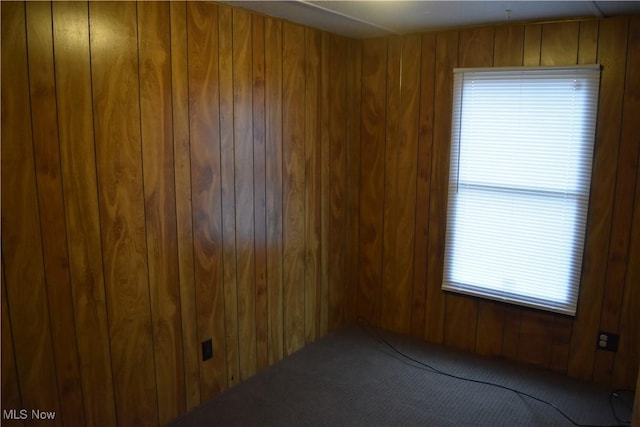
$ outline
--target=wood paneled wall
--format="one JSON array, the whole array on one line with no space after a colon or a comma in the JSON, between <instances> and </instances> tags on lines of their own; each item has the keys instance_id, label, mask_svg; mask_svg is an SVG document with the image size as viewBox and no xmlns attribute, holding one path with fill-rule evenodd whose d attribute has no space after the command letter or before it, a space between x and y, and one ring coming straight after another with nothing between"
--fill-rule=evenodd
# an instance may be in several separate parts
<instances>
[{"instance_id":1,"label":"wood paneled wall","mask_svg":"<svg viewBox=\"0 0 640 427\"><path fill-rule=\"evenodd\" d=\"M640 139L640 78L640 17L541 24L513 24L356 41L226 6L202 2L2 2L2 409L23 408L57 411L57 425L159 425L170 420L358 316L381 327L482 354L538 365L579 378L625 387L634 386L640 356ZM452 78L452 67L579 64L597 62L604 65L587 237L578 315L572 318L441 292L446 220ZM594 349L598 330L621 333L617 354ZM201 361L201 341L213 341L213 359Z\"/></svg>"},{"instance_id":2,"label":"wood paneled wall","mask_svg":"<svg viewBox=\"0 0 640 427\"><path fill-rule=\"evenodd\" d=\"M356 297L347 287L351 248L357 248L357 223L345 207L356 204L359 150L359 69L360 42L225 6L202 2L2 2L2 409L38 409L56 412L57 425L156 425L165 423L327 333L349 316L345 302ZM202 362L200 342L212 338L213 359Z\"/></svg>"},{"instance_id":3,"label":"wood paneled wall","mask_svg":"<svg viewBox=\"0 0 640 427\"><path fill-rule=\"evenodd\" d=\"M362 80L360 181L350 182L359 185L360 203L348 207L359 212L357 314L378 326L485 355L499 356L545 367L579 378L633 389L640 356L640 144L640 75L640 16L609 19L542 24L502 25L364 40L362 50ZM571 318L441 291L446 221L453 67L590 64L598 62L603 67L585 256L577 317ZM596 350L597 333L601 330L621 334L618 353Z\"/></svg>"}]
</instances>

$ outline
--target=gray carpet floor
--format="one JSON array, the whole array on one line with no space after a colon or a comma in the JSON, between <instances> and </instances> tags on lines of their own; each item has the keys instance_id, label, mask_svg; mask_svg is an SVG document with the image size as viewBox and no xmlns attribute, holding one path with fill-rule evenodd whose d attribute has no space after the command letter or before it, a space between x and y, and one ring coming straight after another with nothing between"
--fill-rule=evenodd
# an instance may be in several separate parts
<instances>
[{"instance_id":1,"label":"gray carpet floor","mask_svg":"<svg viewBox=\"0 0 640 427\"><path fill-rule=\"evenodd\" d=\"M619 419L628 420L631 414L626 402L634 402L630 392L622 399L610 399L610 390L545 371L521 366L502 360L481 357L359 325L350 325L319 340L193 410L168 425L173 427L204 426L559 426L586 425L611 426L620 425L612 411L613 406ZM451 375L499 384L550 402L563 412L571 421L549 405L505 389L444 375L431 368Z\"/></svg>"}]
</instances>

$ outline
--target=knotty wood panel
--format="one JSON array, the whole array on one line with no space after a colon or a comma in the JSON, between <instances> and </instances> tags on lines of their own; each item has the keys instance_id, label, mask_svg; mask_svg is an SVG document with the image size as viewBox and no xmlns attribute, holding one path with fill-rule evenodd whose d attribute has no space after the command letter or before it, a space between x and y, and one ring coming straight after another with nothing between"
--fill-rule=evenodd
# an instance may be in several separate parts
<instances>
[{"instance_id":1,"label":"knotty wood panel","mask_svg":"<svg viewBox=\"0 0 640 427\"><path fill-rule=\"evenodd\" d=\"M85 425L115 424L116 420L113 382L102 255L102 240L100 228L95 156L90 67L88 4L79 2L54 2L53 6L53 27L57 112L67 235L74 316L77 334L76 340L80 363Z\"/></svg>"},{"instance_id":2,"label":"knotty wood panel","mask_svg":"<svg viewBox=\"0 0 640 427\"><path fill-rule=\"evenodd\" d=\"M101 227L103 238L103 253L112 360L115 373L114 383L118 423L148 425L158 424L158 403L156 397L156 383L150 305L142 175L136 20L136 5L132 3L90 3L89 8L90 17L93 102Z\"/></svg>"},{"instance_id":3,"label":"knotty wood panel","mask_svg":"<svg viewBox=\"0 0 640 427\"><path fill-rule=\"evenodd\" d=\"M240 367L240 379L246 379L256 372L256 333L255 312L256 308L255 293L255 260L254 245L255 221L254 217L253 134L252 66L251 49L252 36L251 27L251 17L248 12L238 9L233 9L233 111L234 125L233 129L235 176L236 251L237 267L239 351Z\"/></svg>"},{"instance_id":4,"label":"knotty wood panel","mask_svg":"<svg viewBox=\"0 0 640 427\"><path fill-rule=\"evenodd\" d=\"M305 117L304 63L305 57L304 44L299 43L304 40L304 27L284 22L282 27L283 69L283 160L283 282L284 348L286 356L304 346L304 277L305 273L304 256L304 193L304 175L305 154L304 149Z\"/></svg>"},{"instance_id":5,"label":"knotty wood panel","mask_svg":"<svg viewBox=\"0 0 640 427\"><path fill-rule=\"evenodd\" d=\"M191 206L191 174L189 128L189 105L187 55L187 31L186 4L182 2L170 2L172 100L174 161L175 174L177 244L184 357L186 410L190 410L200 403L199 352L195 292L192 213Z\"/></svg>"},{"instance_id":6,"label":"knotty wood panel","mask_svg":"<svg viewBox=\"0 0 640 427\"><path fill-rule=\"evenodd\" d=\"M387 40L381 39L363 40L362 53L362 105L361 115L362 125L360 196L360 235L358 289L359 289L357 315L376 325L380 324L382 273L381 269L382 257L382 243L384 204L384 176L385 120L386 114L385 99L379 95L386 92L387 52Z\"/></svg>"},{"instance_id":7,"label":"knotty wood panel","mask_svg":"<svg viewBox=\"0 0 640 427\"><path fill-rule=\"evenodd\" d=\"M223 285L222 222L221 180L218 68L218 8L209 3L187 2L189 97L189 112L191 147L191 165L194 255L198 335L199 342L211 338L213 345L213 358L207 361L200 361L200 391L202 400L209 398L226 388L227 374L225 335L225 290Z\"/></svg>"},{"instance_id":8,"label":"knotty wood panel","mask_svg":"<svg viewBox=\"0 0 640 427\"><path fill-rule=\"evenodd\" d=\"M334 70L329 81L329 103L330 109L329 152L330 163L329 190L330 217L329 222L329 271L328 326L330 330L334 329L344 322L345 253L346 227L345 220L346 208L346 152L347 148L346 139L346 71L345 64L346 46L338 36L330 36L330 69Z\"/></svg>"},{"instance_id":9,"label":"knotty wood panel","mask_svg":"<svg viewBox=\"0 0 640 427\"><path fill-rule=\"evenodd\" d=\"M178 271L174 158L173 141L171 70L171 50L170 33L165 30L170 24L169 3L146 2L137 4L140 95L142 153L146 224L146 234L148 255L150 294L159 417L160 424L165 424L185 411L184 359L182 342L180 292Z\"/></svg>"},{"instance_id":10,"label":"knotty wood panel","mask_svg":"<svg viewBox=\"0 0 640 427\"><path fill-rule=\"evenodd\" d=\"M321 151L320 147L321 133L321 75L322 33L308 28L305 31L305 47L306 51L305 66L305 106L306 110L305 121L305 234L305 338L308 343L316 340L320 333L320 313L321 285L321 244L320 240L322 232L321 213Z\"/></svg>"},{"instance_id":11,"label":"knotty wood panel","mask_svg":"<svg viewBox=\"0 0 640 427\"><path fill-rule=\"evenodd\" d=\"M282 236L283 230L282 207L282 101L282 22L271 18L266 18L265 29L265 64L266 70L265 93L266 133L266 184L267 246L268 250L267 255L268 306L269 316L269 339L268 343L269 363L274 363L282 359L284 350L283 299L283 247Z\"/></svg>"},{"instance_id":12,"label":"knotty wood panel","mask_svg":"<svg viewBox=\"0 0 640 427\"><path fill-rule=\"evenodd\" d=\"M255 246L256 340L256 355L257 369L260 370L268 365L268 313L267 290L267 269L266 258L267 254L266 225L266 196L265 107L265 20L262 16L252 15L252 61L253 111L254 185Z\"/></svg>"},{"instance_id":13,"label":"knotty wood panel","mask_svg":"<svg viewBox=\"0 0 640 427\"><path fill-rule=\"evenodd\" d=\"M78 422L84 423L78 355L76 344L76 335L73 311L66 308L73 306L69 274L69 261L67 248L58 139L58 131L55 104L55 84L53 52L51 5L46 3L26 3L28 53L30 70L29 81L36 177L38 192L45 273L48 283L47 289L59 395L62 414L78 414Z\"/></svg>"},{"instance_id":14,"label":"knotty wood panel","mask_svg":"<svg viewBox=\"0 0 640 427\"><path fill-rule=\"evenodd\" d=\"M411 311L412 315L411 326L411 334L416 337L424 338L426 299L428 232L429 228L428 219L430 199L430 182L432 158L434 98L435 84L434 76L435 58L435 33L422 35L421 64L421 75L419 136L417 160L416 205L416 211L414 245L414 278Z\"/></svg>"},{"instance_id":15,"label":"knotty wood panel","mask_svg":"<svg viewBox=\"0 0 640 427\"><path fill-rule=\"evenodd\" d=\"M233 10L229 7L220 5L219 10L219 48L220 132L220 165L222 204L223 248L224 296L225 318L225 328L227 371L227 386L235 385L240 379L240 373L238 315L238 304L236 228L236 210L234 136L234 92L233 69Z\"/></svg>"},{"instance_id":16,"label":"knotty wood panel","mask_svg":"<svg viewBox=\"0 0 640 427\"><path fill-rule=\"evenodd\" d=\"M20 326L13 332L13 343L22 403L27 408L38 408L48 411L60 411L55 365L44 268L32 138L25 22L25 5L21 3L2 3L2 27L3 35L1 40L2 56L2 169L2 249L8 306L11 324ZM56 419L55 424L61 426L61 419Z\"/></svg>"}]
</instances>

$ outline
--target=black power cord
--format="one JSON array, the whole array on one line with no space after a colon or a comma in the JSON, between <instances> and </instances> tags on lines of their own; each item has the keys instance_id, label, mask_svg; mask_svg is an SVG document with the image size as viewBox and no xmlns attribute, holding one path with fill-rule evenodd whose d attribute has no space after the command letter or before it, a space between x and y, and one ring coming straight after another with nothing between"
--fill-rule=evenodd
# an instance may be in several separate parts
<instances>
[{"instance_id":1,"label":"black power cord","mask_svg":"<svg viewBox=\"0 0 640 427\"><path fill-rule=\"evenodd\" d=\"M381 335L377 330L360 320L357 323L364 329L365 326L375 332L375 338L383 343L396 354L403 358L419 365L419 366L412 365L401 359L396 357L396 359L404 363L417 369L422 369L426 368L431 372L448 377L469 382L486 385L510 391L521 397L526 397L547 405L551 407L576 427L628 427L631 423L621 420L614 409L613 402L614 397L623 401L618 394L623 390L618 390L611 393L609 397L610 406L613 414L619 424L611 425L584 424L578 423L553 403L549 401L542 399L525 392L500 384L487 381L472 379L445 372L417 359L412 357L398 349Z\"/></svg>"}]
</instances>

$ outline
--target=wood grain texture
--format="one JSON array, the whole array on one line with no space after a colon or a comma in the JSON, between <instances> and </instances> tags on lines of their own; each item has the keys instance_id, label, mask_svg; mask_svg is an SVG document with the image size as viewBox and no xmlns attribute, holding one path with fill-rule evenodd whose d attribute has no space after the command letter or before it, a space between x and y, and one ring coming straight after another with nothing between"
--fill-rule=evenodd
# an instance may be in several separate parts
<instances>
[{"instance_id":1,"label":"wood grain texture","mask_svg":"<svg viewBox=\"0 0 640 427\"><path fill-rule=\"evenodd\" d=\"M613 211L620 130L620 121L624 83L624 63L627 35L627 18L602 20L599 27L598 61L602 66L600 97L592 175L592 181L583 266L583 273L579 297L580 304L574 325L569 362L569 374L582 379L591 379L596 355L593 341L599 329L600 317L603 304L607 254Z\"/></svg>"},{"instance_id":2,"label":"wood grain texture","mask_svg":"<svg viewBox=\"0 0 640 427\"><path fill-rule=\"evenodd\" d=\"M573 328L573 320L572 318L560 315L553 315L553 334L551 346L551 351L549 368L560 373L566 373L567 370L571 339Z\"/></svg>"},{"instance_id":3,"label":"wood grain texture","mask_svg":"<svg viewBox=\"0 0 640 427\"><path fill-rule=\"evenodd\" d=\"M136 19L136 5L132 3L105 3L89 4L94 122L101 224L110 338L113 370L119 374L114 377L115 398L118 422L126 424L153 425L158 423L157 385L155 376L145 227L141 148Z\"/></svg>"},{"instance_id":4,"label":"wood grain texture","mask_svg":"<svg viewBox=\"0 0 640 427\"><path fill-rule=\"evenodd\" d=\"M632 388L638 374L635 361L640 359L640 311L633 308L634 301L640 301L639 287L635 284L640 283L640 242L640 150L638 136L640 129L640 122L636 119L640 114L640 81L632 70L637 70L640 65L640 52L636 46L640 46L640 18L634 17L629 21L628 51L626 68L624 100L616 192L616 200L614 208L614 225L609 256L610 270L613 263L616 269L607 271L607 287L610 281L621 280L625 287L618 305L620 338L619 349L615 356L612 381L613 387ZM626 267L621 266L620 260L614 257L625 259ZM633 191L633 171L635 171L635 195ZM609 312L607 322L611 322L613 312ZM625 222L629 230L624 233ZM611 327L609 323L601 327ZM636 406L636 412L640 411L640 407ZM606 321L603 314L602 322Z\"/></svg>"},{"instance_id":5,"label":"wood grain texture","mask_svg":"<svg viewBox=\"0 0 640 427\"><path fill-rule=\"evenodd\" d=\"M580 23L578 49L578 64L591 64L596 62L598 39L599 21L584 21Z\"/></svg>"},{"instance_id":6,"label":"wood grain texture","mask_svg":"<svg viewBox=\"0 0 640 427\"><path fill-rule=\"evenodd\" d=\"M361 149L360 234L358 290L358 316L375 325L380 325L382 274L381 268L382 256L383 209L384 179L385 122L386 110L384 100L377 94L386 93L387 43L385 39L372 39L363 41L362 54L362 140Z\"/></svg>"},{"instance_id":7,"label":"wood grain texture","mask_svg":"<svg viewBox=\"0 0 640 427\"><path fill-rule=\"evenodd\" d=\"M282 235L283 231L282 210L282 81L282 22L271 18L266 18L265 27L265 65L266 69L265 92L266 136L266 184L267 246L267 280L268 286L269 338L268 344L269 364L274 363L282 359L284 350L283 309L283 248Z\"/></svg>"},{"instance_id":8,"label":"wood grain texture","mask_svg":"<svg viewBox=\"0 0 640 427\"><path fill-rule=\"evenodd\" d=\"M397 210L396 214L397 228L395 239L396 266L395 273L396 292L399 297L398 303L393 309L392 329L408 334L411 328L411 317L412 301L415 228L417 164L420 115L421 36L416 35L402 37L399 120L397 161L398 165L396 172Z\"/></svg>"},{"instance_id":9,"label":"wood grain texture","mask_svg":"<svg viewBox=\"0 0 640 427\"><path fill-rule=\"evenodd\" d=\"M185 411L185 383L181 309L178 265L173 129L171 62L171 33L164 30L170 25L169 3L146 2L137 4L140 101L143 174L145 199L146 233L148 257L151 311L152 316L159 422L165 424Z\"/></svg>"},{"instance_id":10,"label":"wood grain texture","mask_svg":"<svg viewBox=\"0 0 640 427\"><path fill-rule=\"evenodd\" d=\"M195 282L196 292L198 336L199 342L211 338L214 351L213 358L200 364L200 388L201 400L208 399L225 389L227 384L227 353L225 335L225 289L223 285L222 214L219 106L218 67L218 10L215 5L192 2L187 2L189 97L189 113L191 145L191 168Z\"/></svg>"},{"instance_id":11,"label":"wood grain texture","mask_svg":"<svg viewBox=\"0 0 640 427\"><path fill-rule=\"evenodd\" d=\"M436 34L436 53L435 76L434 117L431 187L429 214L428 264L426 306L425 329L426 338L431 342L442 343L444 339L445 319L445 295L441 289L446 228L448 188L452 103L452 90L453 68L457 65L458 32L451 31Z\"/></svg>"},{"instance_id":12,"label":"wood grain texture","mask_svg":"<svg viewBox=\"0 0 640 427\"><path fill-rule=\"evenodd\" d=\"M58 138L53 49L51 5L47 3L34 3L26 3L27 44L30 71L29 82L36 178L40 211L40 223L47 290L51 322L51 329L56 367L58 390L63 420L67 417L77 418L78 422L84 423L84 417L74 315L73 310L66 309L73 306L69 272L69 260L66 237L65 218Z\"/></svg>"},{"instance_id":13,"label":"wood grain texture","mask_svg":"<svg viewBox=\"0 0 640 427\"><path fill-rule=\"evenodd\" d=\"M402 41L399 35L387 38L386 105L386 115L384 131L385 142L384 155L384 177L382 237L382 259L381 308L381 327L398 331L394 326L395 309L401 302L401 294L396 292L397 268L397 256L396 249L398 229L397 213L399 202L398 185L397 180L399 141L399 132L400 84L402 61Z\"/></svg>"},{"instance_id":14,"label":"wood grain texture","mask_svg":"<svg viewBox=\"0 0 640 427\"><path fill-rule=\"evenodd\" d=\"M330 207L329 230L329 264L328 327L331 331L344 323L345 254L346 222L346 152L347 148L346 139L346 60L346 46L342 38L331 35L330 40L330 69L333 70L329 82L329 106L330 110L329 145L330 168L329 173L329 201Z\"/></svg>"},{"instance_id":15,"label":"wood grain texture","mask_svg":"<svg viewBox=\"0 0 640 427\"><path fill-rule=\"evenodd\" d=\"M254 249L255 229L253 161L254 157L253 144L252 56L251 48L252 38L250 14L242 9L233 9L233 111L234 125L233 130L234 148L235 180L236 248L238 300L238 320L240 368L240 380L245 379L256 373L256 327L255 312L256 308L255 293L255 254Z\"/></svg>"},{"instance_id":16,"label":"wood grain texture","mask_svg":"<svg viewBox=\"0 0 640 427\"><path fill-rule=\"evenodd\" d=\"M0 391L2 394L2 410L9 410L23 407L17 370L15 354L13 346L12 326L10 322L10 317L7 300L7 294L4 276L4 265L2 265L2 272L0 272L0 277L2 290L1 307L1 354L0 352L2 374ZM22 420L16 420L11 425L25 425Z\"/></svg>"},{"instance_id":17,"label":"wood grain texture","mask_svg":"<svg viewBox=\"0 0 640 427\"><path fill-rule=\"evenodd\" d=\"M542 24L525 24L524 38L523 59L523 66L529 66L540 65L540 56L541 46L542 28Z\"/></svg>"},{"instance_id":18,"label":"wood grain texture","mask_svg":"<svg viewBox=\"0 0 640 427\"><path fill-rule=\"evenodd\" d=\"M94 139L90 66L88 7L87 3L69 2L56 2L52 6L58 128L65 207L70 276L73 299L73 306L77 335L76 339L80 363L85 425L115 424L116 417L102 255L102 242L99 214Z\"/></svg>"},{"instance_id":19,"label":"wood grain texture","mask_svg":"<svg viewBox=\"0 0 640 427\"><path fill-rule=\"evenodd\" d=\"M435 80L435 33L422 35L421 62L420 116L416 179L416 205L414 255L414 279L412 295L411 320L411 334L416 337L425 338L425 332L426 290L427 286L427 259L429 224L430 184L432 157Z\"/></svg>"},{"instance_id":20,"label":"wood grain texture","mask_svg":"<svg viewBox=\"0 0 640 427\"><path fill-rule=\"evenodd\" d=\"M265 17L252 15L252 71L253 111L254 185L255 248L256 338L256 361L258 371L269 365L268 358L268 312L267 289L267 256L266 219L266 147L265 140L266 136L265 123Z\"/></svg>"},{"instance_id":21,"label":"wood grain texture","mask_svg":"<svg viewBox=\"0 0 640 427\"><path fill-rule=\"evenodd\" d=\"M346 91L347 103L347 154L347 184L346 188L347 210L345 270L345 321L355 321L357 317L358 283L359 229L359 213L360 205L359 201L360 185L360 160L361 146L360 129L361 117L360 113L361 103L362 51L362 41L349 40L347 50L347 87Z\"/></svg>"},{"instance_id":22,"label":"wood grain texture","mask_svg":"<svg viewBox=\"0 0 640 427\"><path fill-rule=\"evenodd\" d=\"M322 224L321 219L321 126L322 122L321 113L321 71L322 37L320 31L305 28L305 105L306 111L305 120L305 270L305 339L307 343L316 341L320 333L321 249Z\"/></svg>"},{"instance_id":23,"label":"wood grain texture","mask_svg":"<svg viewBox=\"0 0 640 427\"><path fill-rule=\"evenodd\" d=\"M329 33L323 33L321 39L321 57L320 84L321 95L320 116L321 126L320 137L321 175L320 190L321 205L320 212L321 234L320 245L321 249L320 258L321 268L318 301L320 314L319 322L320 336L328 333L329 317L329 283L330 279L329 268L330 224L330 167L331 161L329 153L330 149L330 99L329 82L331 78L330 59L330 37Z\"/></svg>"},{"instance_id":24,"label":"wood grain texture","mask_svg":"<svg viewBox=\"0 0 640 427\"><path fill-rule=\"evenodd\" d=\"M17 329L13 331L13 344L23 407L59 412L60 408L47 295L40 227L30 112L25 11L25 5L21 3L2 3L1 18L3 36L1 40L2 56L2 95L1 99L2 139L1 155L2 165L2 250L10 321ZM55 425L62 425L61 418L55 420Z\"/></svg>"},{"instance_id":25,"label":"wood grain texture","mask_svg":"<svg viewBox=\"0 0 640 427\"><path fill-rule=\"evenodd\" d=\"M544 367L548 367L550 363L551 351L551 345L553 338L553 320L552 315L544 312L539 312L526 309L522 309L521 314L521 320L519 336L518 357L519 361Z\"/></svg>"},{"instance_id":26,"label":"wood grain texture","mask_svg":"<svg viewBox=\"0 0 640 427\"><path fill-rule=\"evenodd\" d=\"M220 147L220 166L222 205L224 293L224 309L227 369L227 385L232 386L241 380L240 367L240 348L238 310L238 287L237 242L236 227L237 223L236 208L236 199L234 129L234 92L233 47L233 8L220 5L218 11L218 30L219 38L218 65L219 69Z\"/></svg>"},{"instance_id":27,"label":"wood grain texture","mask_svg":"<svg viewBox=\"0 0 640 427\"><path fill-rule=\"evenodd\" d=\"M628 65L634 65L631 59L628 55L625 76L620 83L625 88L622 100L625 104L620 106L623 124L626 120L626 130L621 125L620 132L620 142L618 155L612 216L612 226L609 236L609 245L605 279L602 310L600 322L600 330L609 331L620 329L620 317L625 285L625 278L627 266L630 261L627 257L629 250L631 225L633 214L635 186L635 177L638 166L637 160L640 149L640 142L636 136L639 127L629 123L629 115L637 115L639 111L636 98L634 106L633 94L639 92L638 79L629 78L631 70ZM596 364L594 370L594 379L599 382L610 383L613 372L614 354L607 352L598 352L596 356ZM630 33L629 37L635 36Z\"/></svg>"},{"instance_id":28,"label":"wood grain texture","mask_svg":"<svg viewBox=\"0 0 640 427\"><path fill-rule=\"evenodd\" d=\"M519 66L523 64L523 48L525 29L524 25L495 26L494 37L494 43L493 66Z\"/></svg>"},{"instance_id":29,"label":"wood grain texture","mask_svg":"<svg viewBox=\"0 0 640 427\"><path fill-rule=\"evenodd\" d=\"M192 409L200 403L200 382L198 361L200 357L198 342L197 317L195 289L193 242L193 227L191 203L191 177L189 123L189 104L187 50L187 27L186 2L175 1L170 3L172 100L173 140L175 185L178 268L179 273L182 335L183 341L186 410Z\"/></svg>"},{"instance_id":30,"label":"wood grain texture","mask_svg":"<svg viewBox=\"0 0 640 427\"><path fill-rule=\"evenodd\" d=\"M282 189L283 201L283 288L284 352L288 355L301 348L304 344L304 277L305 273L304 258L304 170L305 158L304 147L305 123L304 118L305 114L304 67L305 54L304 45L300 41L304 40L304 27L284 22L282 29L283 69L283 184Z\"/></svg>"},{"instance_id":31,"label":"wood grain texture","mask_svg":"<svg viewBox=\"0 0 640 427\"><path fill-rule=\"evenodd\" d=\"M542 31L540 53L540 65L548 66L561 65L571 65L577 63L578 53L578 45L580 25L578 22L562 22L558 23L543 24Z\"/></svg>"}]
</instances>

